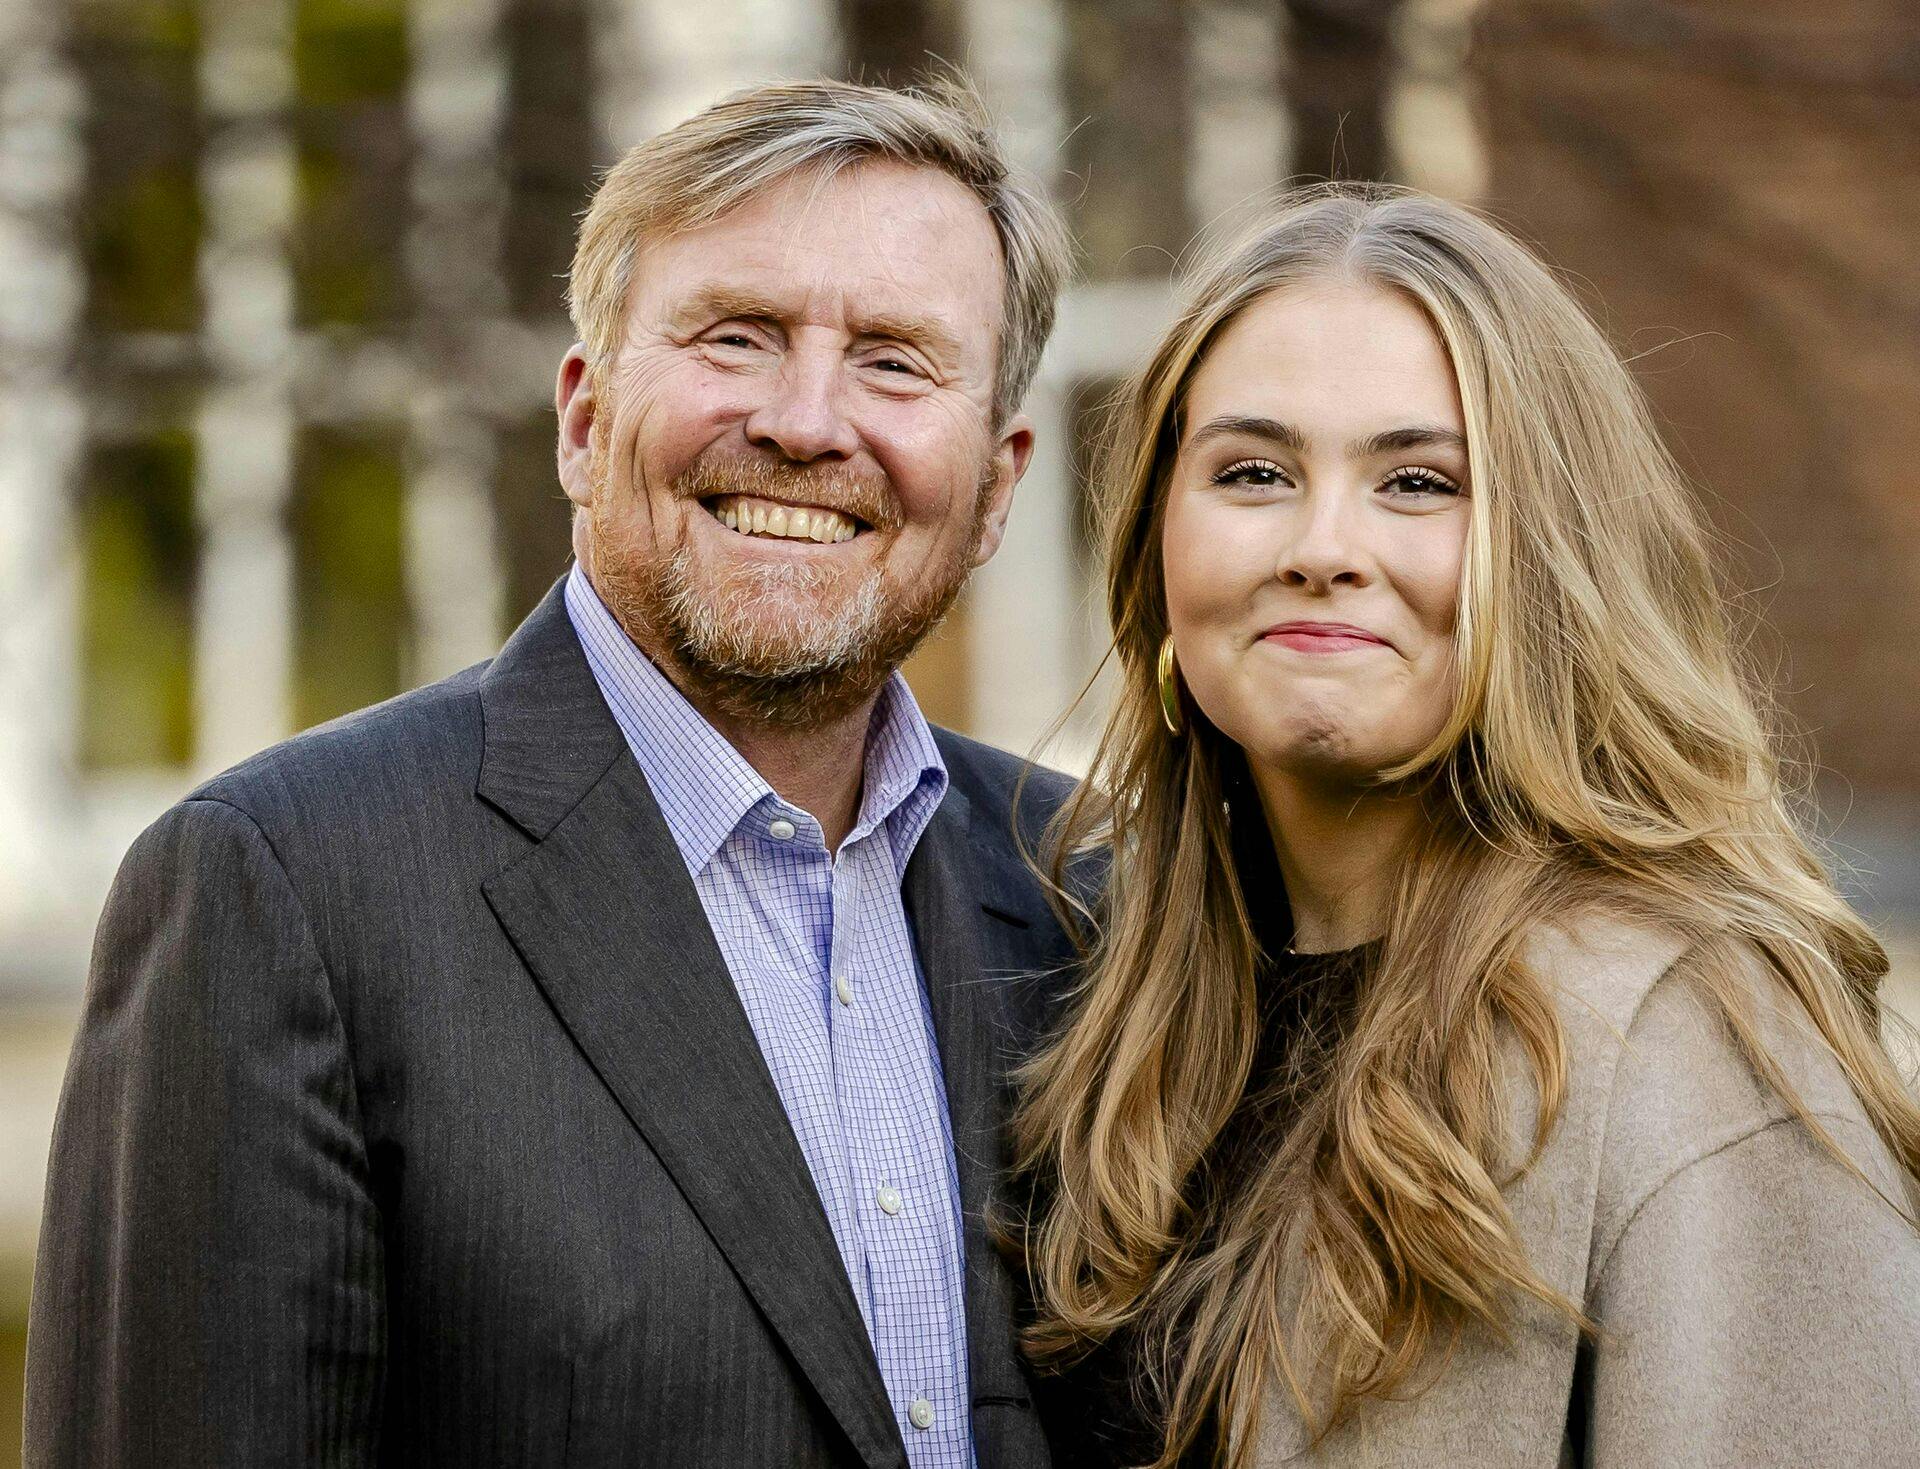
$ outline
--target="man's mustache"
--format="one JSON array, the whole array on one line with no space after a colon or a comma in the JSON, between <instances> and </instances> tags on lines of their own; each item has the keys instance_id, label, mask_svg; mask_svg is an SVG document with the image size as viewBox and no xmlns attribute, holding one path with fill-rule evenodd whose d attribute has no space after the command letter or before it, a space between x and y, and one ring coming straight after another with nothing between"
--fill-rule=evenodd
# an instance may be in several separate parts
<instances>
[{"instance_id":1,"label":"man's mustache","mask_svg":"<svg viewBox=\"0 0 1920 1469\"><path fill-rule=\"evenodd\" d=\"M732 458L697 461L674 480L670 487L675 497L705 501L719 495L741 495L793 504L824 507L852 517L877 530L894 530L902 520L897 501L890 488L841 464L798 465L769 458Z\"/></svg>"}]
</instances>

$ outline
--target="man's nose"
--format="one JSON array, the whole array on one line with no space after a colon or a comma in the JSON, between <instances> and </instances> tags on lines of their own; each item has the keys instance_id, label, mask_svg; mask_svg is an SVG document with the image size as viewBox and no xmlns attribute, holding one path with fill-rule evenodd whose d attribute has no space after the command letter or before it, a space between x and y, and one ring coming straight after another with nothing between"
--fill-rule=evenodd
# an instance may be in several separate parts
<instances>
[{"instance_id":1,"label":"man's nose","mask_svg":"<svg viewBox=\"0 0 1920 1469\"><path fill-rule=\"evenodd\" d=\"M1276 572L1282 583L1315 592L1325 592L1340 584L1363 586L1370 582L1369 563L1357 523L1359 512L1350 495L1337 491L1308 494L1277 559Z\"/></svg>"},{"instance_id":2,"label":"man's nose","mask_svg":"<svg viewBox=\"0 0 1920 1469\"><path fill-rule=\"evenodd\" d=\"M839 352L825 349L790 349L770 381L768 395L747 418L744 428L749 441L796 463L851 459L859 443L843 403L843 366Z\"/></svg>"}]
</instances>

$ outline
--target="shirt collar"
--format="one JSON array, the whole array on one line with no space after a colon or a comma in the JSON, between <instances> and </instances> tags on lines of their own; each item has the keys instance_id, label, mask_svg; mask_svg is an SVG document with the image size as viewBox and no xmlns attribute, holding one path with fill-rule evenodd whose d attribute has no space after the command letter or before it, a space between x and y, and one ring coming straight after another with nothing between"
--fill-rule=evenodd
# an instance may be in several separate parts
<instances>
[{"instance_id":1,"label":"shirt collar","mask_svg":"<svg viewBox=\"0 0 1920 1469\"><path fill-rule=\"evenodd\" d=\"M690 874L703 870L728 838L751 817L754 832L765 840L767 823L783 815L818 832L811 818L780 799L762 777L625 635L576 561L566 582L565 605L591 670L613 716L649 785ZM949 777L933 735L904 678L896 670L881 691L868 732L861 803L849 843L884 825L898 875L903 875L907 861L947 789Z\"/></svg>"},{"instance_id":2,"label":"shirt collar","mask_svg":"<svg viewBox=\"0 0 1920 1469\"><path fill-rule=\"evenodd\" d=\"M931 730L904 677L895 670L882 690L870 723L864 761L864 783L861 805L850 840L857 839L883 823L891 846L897 876L902 878L913 850L948 789L949 776Z\"/></svg>"}]
</instances>

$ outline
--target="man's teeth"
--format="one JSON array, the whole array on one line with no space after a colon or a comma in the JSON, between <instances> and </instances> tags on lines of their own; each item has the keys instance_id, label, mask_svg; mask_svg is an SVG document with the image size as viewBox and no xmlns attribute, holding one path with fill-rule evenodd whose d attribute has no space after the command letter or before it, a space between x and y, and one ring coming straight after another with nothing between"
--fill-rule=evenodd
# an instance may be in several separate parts
<instances>
[{"instance_id":1,"label":"man's teeth","mask_svg":"<svg viewBox=\"0 0 1920 1469\"><path fill-rule=\"evenodd\" d=\"M824 544L852 540L857 530L855 523L848 517L834 510L818 507L794 507L744 496L722 496L710 503L709 509L722 524L743 534L789 539L809 540Z\"/></svg>"}]
</instances>

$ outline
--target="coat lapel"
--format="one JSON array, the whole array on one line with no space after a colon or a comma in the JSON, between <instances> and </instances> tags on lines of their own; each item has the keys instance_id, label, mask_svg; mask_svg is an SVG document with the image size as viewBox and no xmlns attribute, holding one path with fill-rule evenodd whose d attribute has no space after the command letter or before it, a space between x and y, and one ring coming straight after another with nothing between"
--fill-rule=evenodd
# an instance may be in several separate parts
<instances>
[{"instance_id":1,"label":"coat lapel","mask_svg":"<svg viewBox=\"0 0 1920 1469\"><path fill-rule=\"evenodd\" d=\"M950 790L916 847L906 872L903 893L927 986L946 1087L961 1198L967 1274L965 1291L972 1396L976 1400L1025 1400L1029 1392L1014 1354L1012 1302L1007 1270L991 1240L989 1216L1005 1159L1006 1087L999 977L985 973L979 924L987 920L982 911L982 886L969 804L958 790Z\"/></svg>"},{"instance_id":2,"label":"coat lapel","mask_svg":"<svg viewBox=\"0 0 1920 1469\"><path fill-rule=\"evenodd\" d=\"M813 1181L695 891L651 793L598 692L556 587L511 641L482 683L487 745L478 792L533 836L536 845L484 885L487 900L562 1023L669 1173L867 1465L899 1464L903 1451L874 1354Z\"/></svg>"}]
</instances>

